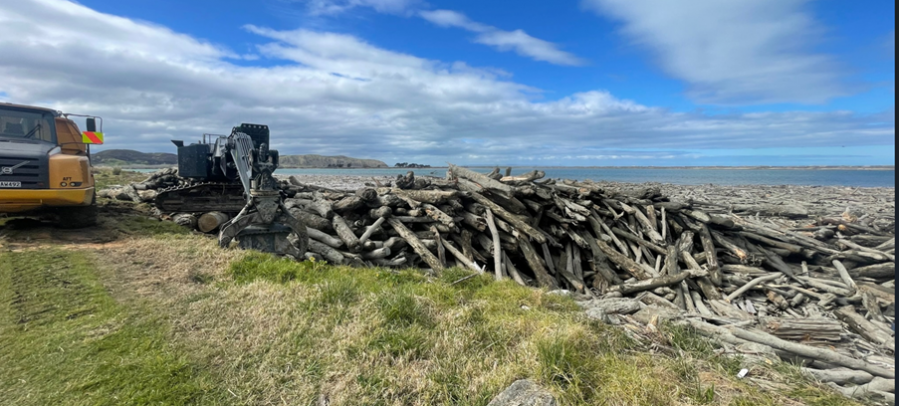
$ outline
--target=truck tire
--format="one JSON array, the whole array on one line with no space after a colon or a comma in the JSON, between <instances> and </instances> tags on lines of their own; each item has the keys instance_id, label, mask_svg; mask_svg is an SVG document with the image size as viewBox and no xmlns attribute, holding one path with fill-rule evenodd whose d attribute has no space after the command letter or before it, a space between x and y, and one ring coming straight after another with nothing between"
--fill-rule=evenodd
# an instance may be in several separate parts
<instances>
[{"instance_id":1,"label":"truck tire","mask_svg":"<svg viewBox=\"0 0 899 406\"><path fill-rule=\"evenodd\" d=\"M79 206L62 208L58 209L59 220L58 227L62 228L71 229L84 228L96 225L98 216L98 207L94 204L87 206Z\"/></svg>"}]
</instances>

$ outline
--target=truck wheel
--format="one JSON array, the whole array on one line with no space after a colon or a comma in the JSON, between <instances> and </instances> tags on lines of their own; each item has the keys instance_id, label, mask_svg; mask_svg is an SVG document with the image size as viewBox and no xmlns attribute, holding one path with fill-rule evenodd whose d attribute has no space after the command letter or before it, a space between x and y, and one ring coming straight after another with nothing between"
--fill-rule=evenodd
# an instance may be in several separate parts
<instances>
[{"instance_id":1,"label":"truck wheel","mask_svg":"<svg viewBox=\"0 0 899 406\"><path fill-rule=\"evenodd\" d=\"M63 228L74 229L88 227L97 224L98 208L95 204L88 206L83 206L60 208L58 212L59 216L59 220L58 227Z\"/></svg>"}]
</instances>

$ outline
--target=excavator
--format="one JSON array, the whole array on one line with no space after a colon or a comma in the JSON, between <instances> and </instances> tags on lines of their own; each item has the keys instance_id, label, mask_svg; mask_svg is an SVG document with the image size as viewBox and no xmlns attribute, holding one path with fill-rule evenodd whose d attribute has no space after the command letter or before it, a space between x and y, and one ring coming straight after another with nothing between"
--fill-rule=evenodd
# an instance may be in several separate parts
<instances>
[{"instance_id":1,"label":"excavator","mask_svg":"<svg viewBox=\"0 0 899 406\"><path fill-rule=\"evenodd\" d=\"M79 228L94 225L97 220L94 179L91 171L90 144L103 144L102 117L65 113L48 108L4 103L0 103L0 215L13 216L25 216L54 214L59 218L58 226L65 228ZM86 131L82 132L70 117L86 117ZM99 132L96 126L99 119Z\"/></svg>"},{"instance_id":2,"label":"excavator","mask_svg":"<svg viewBox=\"0 0 899 406\"><path fill-rule=\"evenodd\" d=\"M160 191L154 201L157 208L165 212L200 213L215 211L236 215L219 228L219 245L227 248L235 240L240 248L293 256L298 259L303 259L308 245L308 237L305 225L291 215L284 204L285 196L273 174L280 164L278 151L270 149L270 131L266 125L244 123L233 128L229 136L204 136L202 141L188 145L180 140L172 140L177 149L179 177L191 180L184 184ZM288 239L292 234L296 237L293 243Z\"/></svg>"}]
</instances>

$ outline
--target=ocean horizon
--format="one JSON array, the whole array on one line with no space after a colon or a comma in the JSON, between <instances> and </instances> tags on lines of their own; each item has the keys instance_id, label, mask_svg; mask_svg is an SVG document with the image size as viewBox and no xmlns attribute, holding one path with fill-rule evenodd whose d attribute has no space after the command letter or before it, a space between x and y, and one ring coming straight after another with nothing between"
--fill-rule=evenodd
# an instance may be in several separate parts
<instances>
[{"instance_id":1,"label":"ocean horizon","mask_svg":"<svg viewBox=\"0 0 899 406\"><path fill-rule=\"evenodd\" d=\"M522 174L536 169L546 172L546 178L637 183L651 182L686 185L708 184L733 186L738 185L791 185L814 186L879 187L895 188L895 169L889 169L885 166L855 167L826 167L822 166L808 167L623 167L560 167L512 166L512 175ZM394 176L406 174L409 170L420 176L445 177L447 167L424 168L281 168L276 171L277 175ZM495 167L489 166L465 166L482 173L489 173ZM160 168L146 169L128 169L143 172L153 172ZM499 167L504 171L506 167Z\"/></svg>"},{"instance_id":2,"label":"ocean horizon","mask_svg":"<svg viewBox=\"0 0 899 406\"><path fill-rule=\"evenodd\" d=\"M513 167L512 175L521 174L535 169L544 171L547 178L638 183L652 182L689 185L707 184L728 185L790 185L868 187L895 187L895 169L804 169L800 168L780 169L714 168L645 168L547 167ZM412 170L416 175L445 177L446 167L432 168L367 168L363 169L299 168L280 168L276 173L280 175L329 175L352 176L393 176L405 174ZM468 167L484 173L490 172L493 167Z\"/></svg>"}]
</instances>

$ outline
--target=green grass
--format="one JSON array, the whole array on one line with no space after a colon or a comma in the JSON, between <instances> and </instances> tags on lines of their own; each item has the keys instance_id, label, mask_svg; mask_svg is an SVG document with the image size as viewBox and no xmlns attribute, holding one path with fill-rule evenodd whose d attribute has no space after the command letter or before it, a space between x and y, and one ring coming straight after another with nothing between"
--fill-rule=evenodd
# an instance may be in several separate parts
<instances>
[{"instance_id":1,"label":"green grass","mask_svg":"<svg viewBox=\"0 0 899 406\"><path fill-rule=\"evenodd\" d=\"M340 389L358 401L341 404L416 404L483 405L517 378L532 378L552 390L564 405L612 404L782 404L784 399L778 394L766 393L734 377L741 367L742 358L719 355L713 343L683 327L663 326L658 340L676 350L675 357L651 355L645 347L625 335L621 329L586 320L570 298L515 285L512 281L494 282L489 274L451 285L469 272L451 268L437 278L428 278L413 270L359 269L327 266L308 262L298 263L254 252L232 263L229 271L234 280L242 285L268 291L293 292L302 299L300 308L309 313L291 316L305 321L298 324L317 333L303 336L302 345L315 347L315 367L322 372L312 391L328 392L328 375L349 375L353 378L339 382ZM803 402L822 398L833 404L848 404L845 400L797 376L790 397ZM359 336L345 336L340 328L348 323L358 327ZM290 346L274 351L267 346L267 355L305 350Z\"/></svg>"},{"instance_id":2,"label":"green grass","mask_svg":"<svg viewBox=\"0 0 899 406\"><path fill-rule=\"evenodd\" d=\"M138 215L124 215L115 218L113 226L115 229L127 235L151 236L168 235L186 235L191 233L190 229L186 227L178 225L170 221L165 221L155 218Z\"/></svg>"},{"instance_id":3,"label":"green grass","mask_svg":"<svg viewBox=\"0 0 899 406\"><path fill-rule=\"evenodd\" d=\"M184 404L203 399L211 393L200 370L169 345L165 320L116 302L99 281L93 254L49 249L32 252L0 254L0 366L0 404L31 405L66 404L74 405L153 404Z\"/></svg>"},{"instance_id":4,"label":"green grass","mask_svg":"<svg viewBox=\"0 0 899 406\"><path fill-rule=\"evenodd\" d=\"M117 171L111 168L94 168L93 170L95 183L97 189L103 189L113 185L127 185L133 182L140 182L147 178L150 174L124 170L119 170Z\"/></svg>"},{"instance_id":5,"label":"green grass","mask_svg":"<svg viewBox=\"0 0 899 406\"><path fill-rule=\"evenodd\" d=\"M260 253L218 249L213 240L192 235L150 232L139 235L126 247L97 254L52 250L0 254L0 366L0 404L286 404L315 405L324 397L333 405L484 405L517 379L528 378L551 390L563 405L691 405L698 404L771 405L790 403L837 405L852 403L804 379L794 367L777 363L753 369L770 381L789 383L789 390L768 393L735 376L744 360L717 354L715 346L689 329L664 325L650 335L666 355L628 336L623 329L588 320L570 298L516 285L512 281L495 282L489 274L452 284L470 273L452 268L433 278L414 270L360 269L309 262L296 262Z\"/></svg>"}]
</instances>

